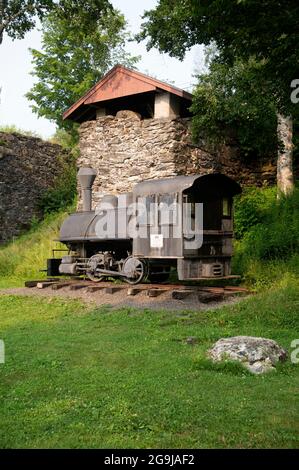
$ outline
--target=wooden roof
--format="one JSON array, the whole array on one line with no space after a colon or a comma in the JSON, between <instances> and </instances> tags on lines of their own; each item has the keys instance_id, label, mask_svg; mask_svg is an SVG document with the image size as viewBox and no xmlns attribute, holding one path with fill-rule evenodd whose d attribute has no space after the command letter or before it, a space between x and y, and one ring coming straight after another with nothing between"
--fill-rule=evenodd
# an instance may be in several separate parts
<instances>
[{"instance_id":1,"label":"wooden roof","mask_svg":"<svg viewBox=\"0 0 299 470\"><path fill-rule=\"evenodd\" d=\"M192 94L139 72L132 70L120 65L116 65L96 84L84 95L68 109L63 113L63 119L77 120L76 118L82 107L82 110L97 103L104 101L135 95L141 93L157 91L166 91L188 101L192 101Z\"/></svg>"}]
</instances>

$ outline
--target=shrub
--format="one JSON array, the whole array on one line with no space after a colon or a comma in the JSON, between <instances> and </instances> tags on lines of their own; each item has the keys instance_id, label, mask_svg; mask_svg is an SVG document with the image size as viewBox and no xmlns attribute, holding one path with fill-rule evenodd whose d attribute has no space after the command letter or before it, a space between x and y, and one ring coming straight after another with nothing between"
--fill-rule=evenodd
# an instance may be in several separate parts
<instances>
[{"instance_id":1,"label":"shrub","mask_svg":"<svg viewBox=\"0 0 299 470\"><path fill-rule=\"evenodd\" d=\"M296 188L294 192L291 196L282 198L279 200L271 198L267 190L257 190L251 199L246 194L244 208L241 201L239 208L236 213L236 218L238 221L238 235L243 234L242 243L245 251L250 257L260 259L286 259L299 251L299 241L298 237L299 229L299 188ZM253 209L247 227L244 218L244 214L247 210L250 216L248 208Z\"/></svg>"},{"instance_id":2,"label":"shrub","mask_svg":"<svg viewBox=\"0 0 299 470\"><path fill-rule=\"evenodd\" d=\"M78 132L77 131L78 125L74 125L73 132L68 132L64 129L57 128L55 133L50 140L51 143L57 144L59 145L70 153L75 157L79 155L79 150L78 146L79 140Z\"/></svg>"},{"instance_id":3,"label":"shrub","mask_svg":"<svg viewBox=\"0 0 299 470\"><path fill-rule=\"evenodd\" d=\"M60 174L55 180L52 188L43 193L39 201L38 206L41 212L45 215L57 212L65 209L66 206L73 204L76 198L77 191L76 172L77 174L75 157L70 157L70 161L64 162L62 166L62 171Z\"/></svg>"},{"instance_id":4,"label":"shrub","mask_svg":"<svg viewBox=\"0 0 299 470\"><path fill-rule=\"evenodd\" d=\"M234 202L235 210L234 219L235 235L236 239L241 239L250 229L258 224L263 222L266 215L276 203L276 187L262 189L253 187L244 189L242 194L236 197Z\"/></svg>"},{"instance_id":5,"label":"shrub","mask_svg":"<svg viewBox=\"0 0 299 470\"><path fill-rule=\"evenodd\" d=\"M269 285L273 282L283 278L287 274L299 274L299 190L297 186L291 196L277 200L275 188L260 189L254 188L249 189L236 199L235 210L235 227L236 231L235 252L233 259L233 272L243 275L247 281L261 288Z\"/></svg>"},{"instance_id":6,"label":"shrub","mask_svg":"<svg viewBox=\"0 0 299 470\"><path fill-rule=\"evenodd\" d=\"M0 126L0 132L9 133L15 133L30 137L33 137L42 139L42 136L37 133L34 131L21 129L14 125L2 125L4 126Z\"/></svg>"}]
</instances>

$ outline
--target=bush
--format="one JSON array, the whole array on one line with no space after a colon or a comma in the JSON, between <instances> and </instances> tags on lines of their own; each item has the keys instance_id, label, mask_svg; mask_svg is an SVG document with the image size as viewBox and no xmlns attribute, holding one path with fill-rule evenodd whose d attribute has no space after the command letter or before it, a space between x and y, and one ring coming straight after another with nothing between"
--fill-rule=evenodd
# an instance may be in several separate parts
<instances>
[{"instance_id":1,"label":"bush","mask_svg":"<svg viewBox=\"0 0 299 470\"><path fill-rule=\"evenodd\" d=\"M280 279L287 273L299 275L299 188L296 188L291 196L277 200L276 193L276 188L259 189L252 188L245 191L243 195L236 198L235 211L235 228L236 232L235 253L233 260L233 268L235 272L244 276L246 280L260 287L264 287Z\"/></svg>"},{"instance_id":2,"label":"bush","mask_svg":"<svg viewBox=\"0 0 299 470\"><path fill-rule=\"evenodd\" d=\"M269 190L257 190L251 196L248 192L244 198L244 205L242 199L239 203L239 207L236 208L236 224L238 238L242 238L243 249L250 257L264 260L271 259L286 259L299 252L299 241L298 237L299 229L299 188L296 188L291 196L282 198L278 201ZM248 213L248 217L247 226L245 216Z\"/></svg>"},{"instance_id":3,"label":"bush","mask_svg":"<svg viewBox=\"0 0 299 470\"><path fill-rule=\"evenodd\" d=\"M261 189L253 187L249 188L245 188L242 194L236 197L234 203L235 208L234 223L235 235L236 239L242 239L245 234L253 227L260 223L263 223L266 215L276 203L276 187Z\"/></svg>"},{"instance_id":4,"label":"bush","mask_svg":"<svg viewBox=\"0 0 299 470\"><path fill-rule=\"evenodd\" d=\"M63 149L68 151L70 153L76 158L79 154L79 150L78 146L79 140L79 136L77 130L79 126L75 123L72 132L69 132L64 129L58 128L57 128L55 133L50 140L51 143L60 145Z\"/></svg>"},{"instance_id":5,"label":"bush","mask_svg":"<svg viewBox=\"0 0 299 470\"><path fill-rule=\"evenodd\" d=\"M38 206L39 210L45 215L51 214L65 209L66 206L73 204L76 199L77 191L77 182L76 178L77 174L76 165L76 161L74 157L70 157L70 161L64 162L62 168L63 168L61 173L55 180L52 188L48 189L45 193L43 193L39 201Z\"/></svg>"},{"instance_id":6,"label":"bush","mask_svg":"<svg viewBox=\"0 0 299 470\"><path fill-rule=\"evenodd\" d=\"M14 133L20 134L25 136L38 138L42 139L42 136L34 131L21 129L14 125L2 125L4 126L0 126L0 132L9 133L9 134Z\"/></svg>"}]
</instances>

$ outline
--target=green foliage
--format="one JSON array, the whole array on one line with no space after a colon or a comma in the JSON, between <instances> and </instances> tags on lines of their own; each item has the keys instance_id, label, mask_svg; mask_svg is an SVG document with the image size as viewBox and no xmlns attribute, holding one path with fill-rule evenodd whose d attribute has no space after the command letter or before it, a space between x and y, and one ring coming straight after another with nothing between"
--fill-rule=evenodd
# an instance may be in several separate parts
<instances>
[{"instance_id":1,"label":"green foliage","mask_svg":"<svg viewBox=\"0 0 299 470\"><path fill-rule=\"evenodd\" d=\"M33 102L32 108L35 113L53 121L61 128L65 128L76 138L76 129L71 121L63 121L62 114L101 78L111 67L117 63L133 67L138 59L127 54L124 47L128 36L125 31L126 23L124 17L116 10L111 8L103 10L96 15L88 17L86 24L81 22L81 12L70 22L66 15L58 16L54 13L49 15L43 23L42 51L31 49L34 68L32 75L38 79L26 97Z\"/></svg>"},{"instance_id":2,"label":"green foliage","mask_svg":"<svg viewBox=\"0 0 299 470\"><path fill-rule=\"evenodd\" d=\"M77 173L76 162L74 158L69 162L64 162L62 169L59 175L55 180L52 187L43 193L40 198L38 202L38 207L42 212L45 215L57 212L63 210L65 207L73 204L77 194Z\"/></svg>"},{"instance_id":3,"label":"green foliage","mask_svg":"<svg viewBox=\"0 0 299 470\"><path fill-rule=\"evenodd\" d=\"M237 58L247 62L252 56L263 65L262 71L265 82L268 82L268 93L273 99L278 109L294 114L295 108L290 99L291 81L297 76L296 67L299 61L299 50L297 46L298 0L286 0L277 4L277 0L270 0L263 2L256 0L248 0L244 1L236 0L216 0L201 2L194 0L160 0L153 10L145 12L144 21L139 39L148 39L148 47L157 47L162 52L166 52L182 59L186 51L196 44L203 44L208 45L214 42L219 50L221 60L231 66Z\"/></svg>"},{"instance_id":4,"label":"green foliage","mask_svg":"<svg viewBox=\"0 0 299 470\"><path fill-rule=\"evenodd\" d=\"M236 211L236 219L239 223L239 234L243 232L243 246L248 255L261 259L285 259L299 252L299 188L296 188L291 196L275 199L274 191L268 190L259 190L250 195L249 191L245 196L245 203L243 207L242 201L239 201L239 205ZM249 217L249 226L245 227L245 219L246 211L248 211Z\"/></svg>"},{"instance_id":5,"label":"green foliage","mask_svg":"<svg viewBox=\"0 0 299 470\"><path fill-rule=\"evenodd\" d=\"M159 0L154 9L145 12L142 30L137 39L148 39L148 48L158 47L161 52L165 52L182 59L186 51L195 45L202 44L217 47L218 55L210 75L201 76L197 94L197 102L192 109L195 113L193 128L194 134L200 137L203 130L213 137L225 134L227 127L236 127L237 138L245 153L255 153L262 154L274 141L273 127L275 122L273 108L284 117L294 117L298 120L298 105L291 100L291 93L296 85L293 81L298 74L299 52L297 45L297 28L299 13L297 0L287 0L280 2L269 0L262 2L258 0L215 0L198 2L197 0ZM291 128L287 136L280 132L278 139L282 154L289 146L288 140L292 139ZM243 63L247 66L253 59L256 66L251 76L237 69L237 76L233 77L237 67ZM285 193L292 190L292 183L278 177L279 191ZM278 156L278 168L280 171L282 156ZM215 78L220 72L220 85ZM290 124L291 120L283 119ZM226 66L221 71L221 65ZM288 170L292 172L290 164Z\"/></svg>"},{"instance_id":6,"label":"green foliage","mask_svg":"<svg viewBox=\"0 0 299 470\"><path fill-rule=\"evenodd\" d=\"M65 129L57 128L55 133L50 140L50 142L56 144L60 145L63 149L68 151L75 158L79 156L79 151L78 144L79 140L78 135L79 134L66 131Z\"/></svg>"},{"instance_id":7,"label":"green foliage","mask_svg":"<svg viewBox=\"0 0 299 470\"><path fill-rule=\"evenodd\" d=\"M234 224L235 238L240 239L244 237L244 235L258 224L262 224L265 220L269 212L272 213L274 207L277 203L277 193L275 187L265 188L247 187L249 188L244 188L242 194L234 198Z\"/></svg>"},{"instance_id":8,"label":"green foliage","mask_svg":"<svg viewBox=\"0 0 299 470\"><path fill-rule=\"evenodd\" d=\"M145 11L143 18L145 20L141 27L141 31L135 38L140 41L147 39L147 48L157 47L160 52L166 52L172 56L176 57L182 60L186 51L195 44L202 43L206 43L203 41L197 42L195 28L194 10L192 7L192 0L160 0L153 10ZM202 10L198 4L197 6L200 13Z\"/></svg>"},{"instance_id":9,"label":"green foliage","mask_svg":"<svg viewBox=\"0 0 299 470\"><path fill-rule=\"evenodd\" d=\"M2 0L0 3L0 44L2 43L4 30L8 35L8 36L14 39L22 39L27 32L34 28L37 18L42 19L47 12L53 8L54 4L53 0L44 0L40 1L30 0Z\"/></svg>"},{"instance_id":10,"label":"green foliage","mask_svg":"<svg viewBox=\"0 0 299 470\"><path fill-rule=\"evenodd\" d=\"M274 285L278 285L283 282L287 281L291 281L299 278L299 255L296 254L284 260L261 260L257 258L252 258L243 250L242 245L237 244L235 248L235 254L233 258L233 273L242 275L244 283L257 292L266 290L264 289L269 289Z\"/></svg>"},{"instance_id":11,"label":"green foliage","mask_svg":"<svg viewBox=\"0 0 299 470\"><path fill-rule=\"evenodd\" d=\"M26 130L16 127L18 126L12 125L4 125L0 126L0 132L11 133L15 133L23 135L30 137L42 138L39 134L33 131Z\"/></svg>"},{"instance_id":12,"label":"green foliage","mask_svg":"<svg viewBox=\"0 0 299 470\"><path fill-rule=\"evenodd\" d=\"M238 145L243 156L259 156L274 153L277 149L277 136L276 131L277 125L276 112L273 102L269 99L267 87L259 80L259 76L261 65L253 60L246 62L236 61L232 67L218 62L215 57L210 64L209 73L199 75L191 110L194 114L192 122L192 131L194 140L198 141L202 138L212 144L217 143L228 143L232 141Z\"/></svg>"},{"instance_id":13,"label":"green foliage","mask_svg":"<svg viewBox=\"0 0 299 470\"><path fill-rule=\"evenodd\" d=\"M37 278L45 276L39 271L46 268L46 259L52 257L52 248L65 248L65 246L53 241L58 237L59 227L67 215L67 208L60 212L61 213L48 215L42 222L38 222L35 218L33 221L31 230L14 241L5 246L0 248L0 284L7 285L23 283L24 279L29 278ZM68 207L69 210L76 209L73 207Z\"/></svg>"},{"instance_id":14,"label":"green foliage","mask_svg":"<svg viewBox=\"0 0 299 470\"><path fill-rule=\"evenodd\" d=\"M246 281L252 284L257 288L263 288L281 280L286 275L299 276L299 190L297 186L291 196L277 199L274 188L259 189L253 188L246 190L242 195L237 197L235 203L235 224L237 240L235 244L235 254L233 260L233 271L243 275Z\"/></svg>"},{"instance_id":15,"label":"green foliage","mask_svg":"<svg viewBox=\"0 0 299 470\"><path fill-rule=\"evenodd\" d=\"M276 206L264 223L259 224L252 230L248 232L244 239L245 249L250 256L255 256L260 259L286 259L294 254L299 252L299 241L298 237L299 221L298 191L297 194L297 201L293 201L298 205L292 208L287 204L280 204Z\"/></svg>"},{"instance_id":16,"label":"green foliage","mask_svg":"<svg viewBox=\"0 0 299 470\"><path fill-rule=\"evenodd\" d=\"M243 334L272 338L288 350L298 328L298 282L294 282L216 310L185 312L187 320L181 321L182 313L125 308L113 310L107 306L95 308L62 298L9 296L0 296L0 331L6 347L6 363L0 365L1 375L0 391L1 397L0 448L246 448L294 448L299 444L296 429L298 418L298 401L294 391L298 386L299 368L288 360L273 373L262 376L255 376L243 370L238 364L214 365L199 360L218 338ZM198 339L198 345L187 345L185 339L192 335Z\"/></svg>"},{"instance_id":17,"label":"green foliage","mask_svg":"<svg viewBox=\"0 0 299 470\"><path fill-rule=\"evenodd\" d=\"M89 29L92 25L96 18L100 17L108 11L112 11L112 4L107 0L90 0L87 2L84 0L53 0L2 0L0 3L0 44L2 43L4 31L13 39L22 39L26 33L35 27L37 19L43 20L48 14L52 13L57 18L65 19L75 27L79 28Z\"/></svg>"}]
</instances>

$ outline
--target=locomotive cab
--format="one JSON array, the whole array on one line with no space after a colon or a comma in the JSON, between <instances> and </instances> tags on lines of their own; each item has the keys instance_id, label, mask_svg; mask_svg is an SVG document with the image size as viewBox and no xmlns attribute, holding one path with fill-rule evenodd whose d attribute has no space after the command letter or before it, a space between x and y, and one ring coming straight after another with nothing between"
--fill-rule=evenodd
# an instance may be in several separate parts
<instances>
[{"instance_id":1,"label":"locomotive cab","mask_svg":"<svg viewBox=\"0 0 299 470\"><path fill-rule=\"evenodd\" d=\"M141 202L148 208L152 205L157 211L146 222L147 237L137 237L133 241L133 255L156 261L159 265L173 264L172 260L176 261L179 280L225 277L231 275L230 262L232 254L233 222L233 215L232 210L233 196L241 192L240 186L235 182L223 174L210 174L201 176L179 176L171 179L146 181L136 185L133 192L136 203ZM176 208L175 214L170 211L165 221L159 212L164 203Z\"/></svg>"},{"instance_id":2,"label":"locomotive cab","mask_svg":"<svg viewBox=\"0 0 299 470\"><path fill-rule=\"evenodd\" d=\"M188 233L184 233L183 259L178 260L178 271L179 279L193 279L223 277L231 276L231 259L233 251L232 243L233 239L233 196L241 192L239 185L224 175L216 174L212 174L203 176L197 179L191 187L184 191L183 198L191 204L191 229L195 211L193 208L197 204L202 204L202 235L201 246L197 248L190 245L188 238Z\"/></svg>"}]
</instances>

